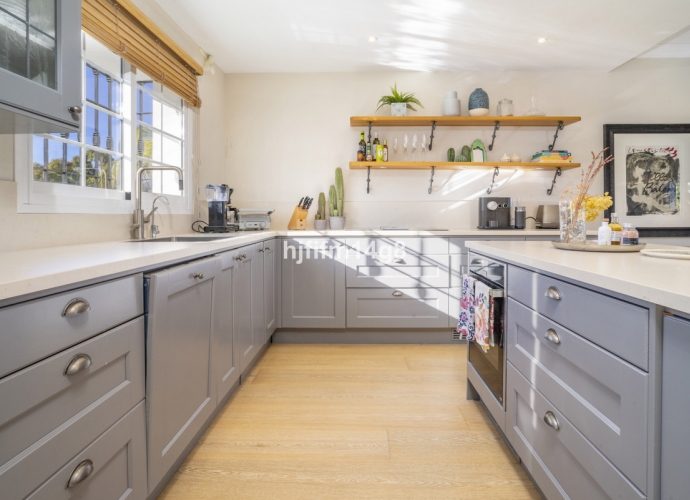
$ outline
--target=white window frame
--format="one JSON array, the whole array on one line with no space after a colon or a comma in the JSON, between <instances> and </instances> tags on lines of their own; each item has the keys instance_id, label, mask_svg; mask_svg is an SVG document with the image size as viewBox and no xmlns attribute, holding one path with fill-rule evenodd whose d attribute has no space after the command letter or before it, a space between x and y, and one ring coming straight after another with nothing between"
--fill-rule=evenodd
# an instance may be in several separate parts
<instances>
[{"instance_id":1,"label":"white window frame","mask_svg":"<svg viewBox=\"0 0 690 500\"><path fill-rule=\"evenodd\" d=\"M14 139L14 151L15 179L17 183L17 213L129 214L133 213L135 206L133 191L136 179L136 70L124 60L122 88L123 95L122 110L129 109L129 113L123 112L122 151L122 190L115 190L37 181L33 180L33 134L15 134ZM182 196L165 195L170 202L165 211L172 214L192 214L192 194L194 182L192 178L192 139L193 113L189 106L183 105L183 135L182 164L184 175L184 190ZM82 44L81 80L83 101L81 106L84 110L87 103L85 96L85 72L84 44ZM143 192L142 197L142 206L146 209L159 194ZM83 111L80 124L81 132L85 131L86 112ZM84 148L84 144L64 139L62 141ZM89 149L110 153L106 149L90 147ZM127 193L131 193L131 199L127 199Z\"/></svg>"}]
</instances>

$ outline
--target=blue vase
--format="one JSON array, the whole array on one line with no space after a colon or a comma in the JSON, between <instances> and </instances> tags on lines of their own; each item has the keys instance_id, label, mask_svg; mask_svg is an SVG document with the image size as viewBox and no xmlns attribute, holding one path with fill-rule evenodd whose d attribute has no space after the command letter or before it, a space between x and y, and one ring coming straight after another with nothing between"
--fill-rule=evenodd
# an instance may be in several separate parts
<instances>
[{"instance_id":1,"label":"blue vase","mask_svg":"<svg viewBox=\"0 0 690 500\"><path fill-rule=\"evenodd\" d=\"M470 94L468 102L468 110L481 109L486 109L488 114L489 104L489 99L488 95L485 91L480 88L477 88Z\"/></svg>"}]
</instances>

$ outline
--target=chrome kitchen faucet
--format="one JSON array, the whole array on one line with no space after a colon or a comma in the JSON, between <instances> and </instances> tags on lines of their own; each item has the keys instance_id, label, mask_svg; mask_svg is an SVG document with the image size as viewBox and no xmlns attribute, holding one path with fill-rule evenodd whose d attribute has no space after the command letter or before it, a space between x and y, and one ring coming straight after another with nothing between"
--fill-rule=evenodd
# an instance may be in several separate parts
<instances>
[{"instance_id":1,"label":"chrome kitchen faucet","mask_svg":"<svg viewBox=\"0 0 690 500\"><path fill-rule=\"evenodd\" d=\"M133 222L131 226L132 232L132 239L137 239L141 240L145 239L144 225L152 220L153 214L157 208L155 202L151 212L146 217L142 208L142 175L144 171L153 171L151 170L167 171L172 170L178 172L179 178L179 190L183 191L183 171L179 167L168 165L162 166L148 166L137 169L135 187L136 207L133 216ZM152 229L152 236L155 237L153 233L153 226Z\"/></svg>"}]
</instances>

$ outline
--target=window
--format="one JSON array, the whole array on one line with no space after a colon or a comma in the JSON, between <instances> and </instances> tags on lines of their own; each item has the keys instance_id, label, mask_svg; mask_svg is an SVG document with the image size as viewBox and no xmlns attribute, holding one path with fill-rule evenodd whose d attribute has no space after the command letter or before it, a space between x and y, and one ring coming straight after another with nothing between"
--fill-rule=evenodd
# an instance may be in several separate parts
<instances>
[{"instance_id":1,"label":"window","mask_svg":"<svg viewBox=\"0 0 690 500\"><path fill-rule=\"evenodd\" d=\"M17 178L20 185L19 212L114 213L130 213L134 207L130 195L137 169L146 166L174 165L183 169L188 164L185 138L188 133L185 116L188 111L182 99L132 66L88 35L83 34L83 109L79 133L33 135L30 140L16 136L17 152L26 151L26 155L16 154ZM188 192L180 192L177 172L146 171L143 175L143 203L157 194L168 195L173 213L191 213L191 201ZM27 164L31 166L29 176L22 176ZM187 186L192 185L187 172Z\"/></svg>"}]
</instances>

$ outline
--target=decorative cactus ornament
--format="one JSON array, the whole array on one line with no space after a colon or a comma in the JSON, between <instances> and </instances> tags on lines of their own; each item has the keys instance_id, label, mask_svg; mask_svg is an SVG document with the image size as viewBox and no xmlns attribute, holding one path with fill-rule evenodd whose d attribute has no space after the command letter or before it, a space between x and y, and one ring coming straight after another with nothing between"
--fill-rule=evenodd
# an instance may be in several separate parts
<instances>
[{"instance_id":1,"label":"decorative cactus ornament","mask_svg":"<svg viewBox=\"0 0 690 500\"><path fill-rule=\"evenodd\" d=\"M316 220L325 220L326 218L326 214L325 210L326 201L325 194L322 192L319 193L318 202L318 208L317 213L315 217Z\"/></svg>"}]
</instances>

